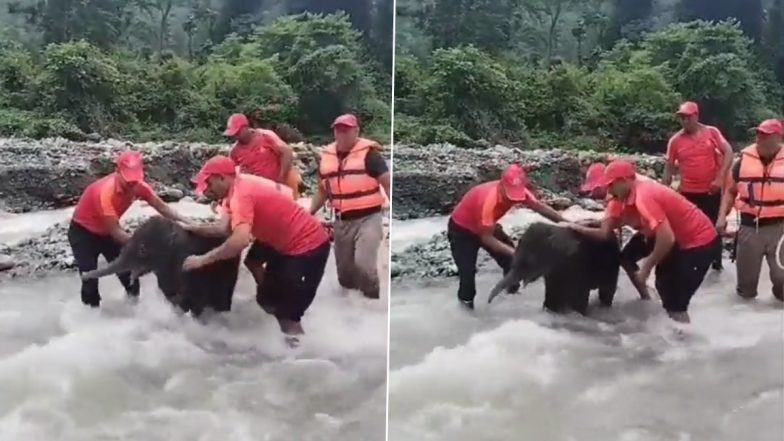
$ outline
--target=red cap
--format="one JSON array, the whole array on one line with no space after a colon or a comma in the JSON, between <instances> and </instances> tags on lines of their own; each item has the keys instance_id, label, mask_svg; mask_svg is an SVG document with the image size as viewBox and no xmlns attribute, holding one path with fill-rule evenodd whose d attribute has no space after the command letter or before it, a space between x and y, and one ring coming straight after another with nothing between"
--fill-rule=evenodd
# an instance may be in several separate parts
<instances>
[{"instance_id":1,"label":"red cap","mask_svg":"<svg viewBox=\"0 0 784 441\"><path fill-rule=\"evenodd\" d=\"M131 151L124 151L116 159L117 170L125 181L130 183L143 181L144 177L143 164L142 156L139 152Z\"/></svg>"},{"instance_id":2,"label":"red cap","mask_svg":"<svg viewBox=\"0 0 784 441\"><path fill-rule=\"evenodd\" d=\"M336 118L332 124L332 128L338 126L342 126L351 128L355 128L359 127L359 123L355 115L349 114L345 114Z\"/></svg>"},{"instance_id":3,"label":"red cap","mask_svg":"<svg viewBox=\"0 0 784 441\"><path fill-rule=\"evenodd\" d=\"M636 179L636 173L635 166L630 162L623 160L613 160L605 169L601 180L599 181L598 186L606 187L621 179Z\"/></svg>"},{"instance_id":4,"label":"red cap","mask_svg":"<svg viewBox=\"0 0 784 441\"><path fill-rule=\"evenodd\" d=\"M598 184L602 181L605 170L605 165L601 163L594 163L587 169L585 181L581 188L581 192L590 192L599 187L602 186Z\"/></svg>"},{"instance_id":5,"label":"red cap","mask_svg":"<svg viewBox=\"0 0 784 441\"><path fill-rule=\"evenodd\" d=\"M694 102L689 101L681 104L676 114L681 115L694 115L699 113L699 109L698 104Z\"/></svg>"},{"instance_id":6,"label":"red cap","mask_svg":"<svg viewBox=\"0 0 784 441\"><path fill-rule=\"evenodd\" d=\"M242 128L251 126L247 118L244 114L239 113L235 113L229 117L227 123L227 127L224 133L225 136L235 136Z\"/></svg>"},{"instance_id":7,"label":"red cap","mask_svg":"<svg viewBox=\"0 0 784 441\"><path fill-rule=\"evenodd\" d=\"M501 184L508 199L514 202L521 202L526 200L528 196L528 189L529 181L526 172L522 166L518 164L512 164L503 172L501 179Z\"/></svg>"},{"instance_id":8,"label":"red cap","mask_svg":"<svg viewBox=\"0 0 784 441\"><path fill-rule=\"evenodd\" d=\"M769 119L762 122L756 129L757 133L768 135L784 135L784 127L782 126L782 122L776 119Z\"/></svg>"},{"instance_id":9,"label":"red cap","mask_svg":"<svg viewBox=\"0 0 784 441\"><path fill-rule=\"evenodd\" d=\"M207 187L207 180L213 176L236 176L236 166L233 160L226 156L222 155L217 155L207 161L198 173L191 181L196 184L196 193L202 195Z\"/></svg>"}]
</instances>

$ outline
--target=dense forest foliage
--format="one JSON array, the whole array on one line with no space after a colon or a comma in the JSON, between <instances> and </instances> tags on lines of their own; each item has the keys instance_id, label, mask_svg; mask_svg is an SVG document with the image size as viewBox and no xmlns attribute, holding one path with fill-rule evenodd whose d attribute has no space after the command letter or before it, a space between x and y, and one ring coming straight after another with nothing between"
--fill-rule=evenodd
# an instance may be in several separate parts
<instances>
[{"instance_id":1,"label":"dense forest foliage","mask_svg":"<svg viewBox=\"0 0 784 441\"><path fill-rule=\"evenodd\" d=\"M394 0L0 0L0 136L77 136L87 133L142 139L219 140L228 115L237 111L259 115L262 124L280 128L287 138L328 136L334 116L349 111L359 114L366 132L383 140L389 139Z\"/></svg>"},{"instance_id":2,"label":"dense forest foliage","mask_svg":"<svg viewBox=\"0 0 784 441\"><path fill-rule=\"evenodd\" d=\"M752 137L750 129L763 119L784 114L784 0L398 0L395 90L395 142L450 142L464 146L477 145L476 141L505 142L528 147L553 147L663 151L670 135L679 127L673 113L681 99L700 102L703 121L719 126L730 140L740 143Z\"/></svg>"}]
</instances>

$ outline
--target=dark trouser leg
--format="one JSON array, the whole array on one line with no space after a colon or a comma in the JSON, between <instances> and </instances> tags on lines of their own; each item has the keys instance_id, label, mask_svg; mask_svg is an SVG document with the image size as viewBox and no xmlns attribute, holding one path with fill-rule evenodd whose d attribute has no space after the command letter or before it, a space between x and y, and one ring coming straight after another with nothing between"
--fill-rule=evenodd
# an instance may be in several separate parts
<instances>
[{"instance_id":1,"label":"dark trouser leg","mask_svg":"<svg viewBox=\"0 0 784 441\"><path fill-rule=\"evenodd\" d=\"M479 245L486 251L487 251L494 260L502 269L505 276L511 268L512 258L513 257L502 254L500 254L486 247ZM506 233L500 225L496 224L494 231L494 237L500 241L514 248L515 246L511 238ZM508 294L515 293L520 289L520 284L518 283L511 286L507 289Z\"/></svg>"},{"instance_id":2,"label":"dark trouser leg","mask_svg":"<svg viewBox=\"0 0 784 441\"><path fill-rule=\"evenodd\" d=\"M276 314L279 320L287 320L292 322L299 323L302 317L313 301L322 280L331 247L330 241L312 251L300 256L285 257L279 274L282 286L289 288L289 293L281 297L281 308Z\"/></svg>"},{"instance_id":3,"label":"dark trouser leg","mask_svg":"<svg viewBox=\"0 0 784 441\"><path fill-rule=\"evenodd\" d=\"M634 275L639 270L638 261L646 257L652 252L654 243L652 240L648 240L643 234L638 232L628 241L621 252L620 260L621 266L627 274L635 288L643 299L651 298L647 291L647 287L643 284L638 284Z\"/></svg>"},{"instance_id":4,"label":"dark trouser leg","mask_svg":"<svg viewBox=\"0 0 784 441\"><path fill-rule=\"evenodd\" d=\"M706 246L687 250L675 249L656 267L656 286L662 299L663 306L670 316L676 319L680 316L686 317L684 321L688 321L687 311L691 299L701 285L708 270L715 256L715 249L719 244L718 239Z\"/></svg>"},{"instance_id":5,"label":"dark trouser leg","mask_svg":"<svg viewBox=\"0 0 784 441\"><path fill-rule=\"evenodd\" d=\"M95 270L97 267L97 260L100 253L102 238L90 232L76 224L72 223L69 228L68 234L68 238L79 274ZM81 282L81 298L83 303L92 307L99 307L101 298L99 291L98 279L92 279Z\"/></svg>"},{"instance_id":6,"label":"dark trouser leg","mask_svg":"<svg viewBox=\"0 0 784 441\"><path fill-rule=\"evenodd\" d=\"M737 233L736 270L737 287L736 291L739 296L748 299L757 297L757 290L763 259L766 253L765 237L754 227L741 225Z\"/></svg>"},{"instance_id":7,"label":"dark trouser leg","mask_svg":"<svg viewBox=\"0 0 784 441\"><path fill-rule=\"evenodd\" d=\"M256 241L254 241L247 253L244 262L245 266L251 273L258 287L262 285L266 272L266 265L274 251L269 246Z\"/></svg>"},{"instance_id":8,"label":"dark trouser leg","mask_svg":"<svg viewBox=\"0 0 784 441\"><path fill-rule=\"evenodd\" d=\"M683 196L696 205L711 221L715 225L717 221L721 202L721 193L707 193L701 194L683 193ZM720 246L718 249L714 251L714 258L712 262L712 268L719 270L723 269L722 261L722 250Z\"/></svg>"},{"instance_id":9,"label":"dark trouser leg","mask_svg":"<svg viewBox=\"0 0 784 441\"><path fill-rule=\"evenodd\" d=\"M330 252L331 245L329 241L318 248L303 255L295 256L282 256L273 270L273 276L276 280L275 284L277 303L274 313L281 330L285 334L287 344L295 347L298 343L297 335L304 334L304 330L301 324L302 317L314 299L323 276L325 268Z\"/></svg>"},{"instance_id":10,"label":"dark trouser leg","mask_svg":"<svg viewBox=\"0 0 784 441\"><path fill-rule=\"evenodd\" d=\"M476 290L475 281L477 256L480 245L479 238L472 233L453 223L450 218L448 229L448 238L452 255L456 265L459 278L458 298L466 307L473 308L473 301L476 294Z\"/></svg>"},{"instance_id":11,"label":"dark trouser leg","mask_svg":"<svg viewBox=\"0 0 784 441\"><path fill-rule=\"evenodd\" d=\"M114 241L110 236L104 239L102 246L101 253L108 262L112 262L119 257L122 247L121 245ZM131 281L130 273L118 273L117 276L122 285L125 289L127 294L132 297L138 297L140 292L140 287L138 279Z\"/></svg>"}]
</instances>

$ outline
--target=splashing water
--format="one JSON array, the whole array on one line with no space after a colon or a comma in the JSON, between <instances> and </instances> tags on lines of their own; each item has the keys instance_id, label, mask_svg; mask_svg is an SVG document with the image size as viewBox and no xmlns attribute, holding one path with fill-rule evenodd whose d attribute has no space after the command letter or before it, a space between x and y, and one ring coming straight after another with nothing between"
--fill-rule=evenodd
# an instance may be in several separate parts
<instances>
[{"instance_id":1,"label":"splashing water","mask_svg":"<svg viewBox=\"0 0 784 441\"><path fill-rule=\"evenodd\" d=\"M757 301L740 301L734 294L735 268L727 262L723 273L709 272L691 307L692 325L682 326L668 320L658 300L641 302L626 276L622 274L612 310L592 306L590 319L574 314L559 316L542 311L544 289L541 281L524 288L519 295L504 295L489 306L485 303L487 293L502 275L495 269L477 275L477 310L471 313L460 308L456 299L457 278L432 281L403 280L394 282L391 309L389 441L533 440L542 441L735 441L743 439L774 441L784 440L784 308L770 295L771 284L763 270ZM410 244L425 240L447 226L445 217L426 220L436 228L421 231L422 220L395 223L392 237L404 236ZM523 210L504 220L505 226L528 223L541 218ZM585 217L580 212L570 211L567 218ZM599 303L593 292L592 305Z\"/></svg>"},{"instance_id":2,"label":"splashing water","mask_svg":"<svg viewBox=\"0 0 784 441\"><path fill-rule=\"evenodd\" d=\"M177 313L157 292L154 276L142 278L142 296L136 305L127 300L119 282L110 277L101 280L102 308L93 310L80 304L78 276L70 274L37 280L2 282L0 298L0 441L176 440L340 440L382 441L385 435L387 300L371 301L354 292L343 293L336 280L334 261L330 259L322 285L303 322L307 334L296 351L286 348L275 320L262 312L255 302L255 285L243 267L231 312L207 317L205 324ZM42 232L41 218L52 224L69 218L68 211L13 216L15 229L2 238L11 242ZM205 214L210 208L187 203L174 205L188 214ZM148 207L132 210L132 216L151 212Z\"/></svg>"}]
</instances>

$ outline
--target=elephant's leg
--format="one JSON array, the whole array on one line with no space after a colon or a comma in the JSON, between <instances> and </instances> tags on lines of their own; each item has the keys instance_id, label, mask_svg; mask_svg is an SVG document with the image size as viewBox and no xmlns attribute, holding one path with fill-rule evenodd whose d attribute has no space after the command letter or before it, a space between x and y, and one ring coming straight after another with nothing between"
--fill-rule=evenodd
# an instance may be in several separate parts
<instances>
[{"instance_id":1,"label":"elephant's leg","mask_svg":"<svg viewBox=\"0 0 784 441\"><path fill-rule=\"evenodd\" d=\"M605 268L606 273L601 275L599 283L599 297L601 305L607 307L611 307L617 290L617 285L620 268L618 265L613 268Z\"/></svg>"},{"instance_id":2,"label":"elephant's leg","mask_svg":"<svg viewBox=\"0 0 784 441\"><path fill-rule=\"evenodd\" d=\"M590 287L585 280L580 281L578 280L573 281L568 288L571 299L571 309L583 315L587 315L587 312L590 294Z\"/></svg>"},{"instance_id":3,"label":"elephant's leg","mask_svg":"<svg viewBox=\"0 0 784 441\"><path fill-rule=\"evenodd\" d=\"M568 276L554 272L545 276L545 297L543 307L548 310L554 312L563 312L564 308L567 304L566 300L569 294L568 289L569 289Z\"/></svg>"}]
</instances>

